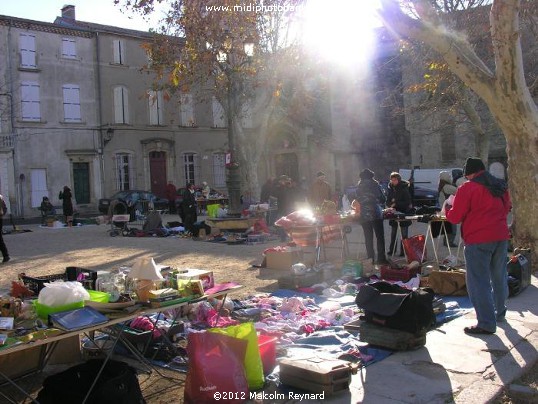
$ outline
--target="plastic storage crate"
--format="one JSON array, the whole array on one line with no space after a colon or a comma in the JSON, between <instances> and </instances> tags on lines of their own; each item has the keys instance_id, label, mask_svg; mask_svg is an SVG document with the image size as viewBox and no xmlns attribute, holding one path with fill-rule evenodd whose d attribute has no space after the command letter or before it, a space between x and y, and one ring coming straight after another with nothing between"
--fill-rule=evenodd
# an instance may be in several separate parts
<instances>
[{"instance_id":1,"label":"plastic storage crate","mask_svg":"<svg viewBox=\"0 0 538 404\"><path fill-rule=\"evenodd\" d=\"M59 274L46 275L38 277L32 277L28 276L23 273L19 274L19 278L24 284L27 287L37 295L40 291L42 289L46 286L43 284L59 280L66 281L68 276L65 273Z\"/></svg>"}]
</instances>

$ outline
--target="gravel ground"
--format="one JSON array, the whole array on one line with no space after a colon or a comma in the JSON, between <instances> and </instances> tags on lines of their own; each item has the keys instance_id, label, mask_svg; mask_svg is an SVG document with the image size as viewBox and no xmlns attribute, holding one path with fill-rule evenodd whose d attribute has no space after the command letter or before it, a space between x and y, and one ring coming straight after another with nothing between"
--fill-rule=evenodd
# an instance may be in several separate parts
<instances>
[{"instance_id":1,"label":"gravel ground","mask_svg":"<svg viewBox=\"0 0 538 404\"><path fill-rule=\"evenodd\" d=\"M176 268L199 268L213 271L217 283L232 281L242 284L246 287L233 296L238 298L257 293L268 293L277 289L277 280L281 273L273 270L255 268L252 264L260 264L262 260L262 253L266 248L280 244L277 240L258 245L233 245L200 241L176 237L159 238L113 237L108 236L109 225L95 225L60 229L42 228L37 225L19 225L20 230L26 229L32 231L15 233L3 236L13 260L8 263L0 266L0 289L9 289L11 281L17 279L18 274L23 272L31 276L38 276L62 273L68 265L101 270L106 270L132 265L138 256L152 256L157 263L169 265ZM182 403L184 374L163 370L163 374L177 378L173 382L154 373L150 375L140 374L139 379L145 397L148 403ZM44 374L26 378L22 385L35 396L39 390L44 377L66 367L61 365L48 366ZM357 225L353 225L353 231L349 236L351 253L355 257L359 248L364 255L364 246L362 242L362 231ZM538 366L536 365L517 383L537 390ZM508 388L503 396L498 399L497 403L516 403L525 402L525 398ZM15 402L24 402L22 396L11 388L2 387L0 391L15 399ZM425 229L423 223L412 226L411 234L424 233ZM339 250L329 251L329 259L334 262L340 261ZM165 216L163 222L178 220L176 216ZM446 249L441 246L440 255L446 254ZM305 259L313 259L313 254L307 254ZM387 239L390 232L387 225L386 233ZM8 402L0 396L0 403ZM12 226L4 226L8 231Z\"/></svg>"}]
</instances>

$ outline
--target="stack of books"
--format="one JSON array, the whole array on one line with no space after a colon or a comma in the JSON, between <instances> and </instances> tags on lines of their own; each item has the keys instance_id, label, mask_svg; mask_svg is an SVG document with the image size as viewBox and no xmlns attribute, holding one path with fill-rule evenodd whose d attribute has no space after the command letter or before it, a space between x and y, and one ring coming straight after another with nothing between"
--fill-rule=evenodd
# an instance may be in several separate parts
<instances>
[{"instance_id":1,"label":"stack of books","mask_svg":"<svg viewBox=\"0 0 538 404\"><path fill-rule=\"evenodd\" d=\"M179 291L175 289L171 288L165 288L163 289L153 290L149 291L149 300L151 307L163 307L178 303L179 303L178 299L180 299Z\"/></svg>"}]
</instances>

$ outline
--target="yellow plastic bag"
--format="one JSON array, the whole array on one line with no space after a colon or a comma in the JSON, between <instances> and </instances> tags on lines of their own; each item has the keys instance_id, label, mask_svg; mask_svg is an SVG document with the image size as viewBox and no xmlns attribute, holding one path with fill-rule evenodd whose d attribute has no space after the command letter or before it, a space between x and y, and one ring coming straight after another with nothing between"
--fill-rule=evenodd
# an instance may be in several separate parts
<instances>
[{"instance_id":1,"label":"yellow plastic bag","mask_svg":"<svg viewBox=\"0 0 538 404\"><path fill-rule=\"evenodd\" d=\"M253 323L249 322L223 328L213 328L208 330L209 332L218 333L244 340L247 340L247 346L244 365L248 386L250 390L256 390L262 388L264 384L263 366L259 350L257 333Z\"/></svg>"}]
</instances>

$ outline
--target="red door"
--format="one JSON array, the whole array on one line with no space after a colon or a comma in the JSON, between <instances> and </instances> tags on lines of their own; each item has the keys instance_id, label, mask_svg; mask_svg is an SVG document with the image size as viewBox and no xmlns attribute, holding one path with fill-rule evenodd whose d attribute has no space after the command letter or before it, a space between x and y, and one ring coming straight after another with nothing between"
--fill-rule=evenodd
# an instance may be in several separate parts
<instances>
[{"instance_id":1,"label":"red door","mask_svg":"<svg viewBox=\"0 0 538 404\"><path fill-rule=\"evenodd\" d=\"M158 196L164 198L167 196L165 191L166 185L166 152L160 151L154 151L149 154L150 167L150 171L151 191Z\"/></svg>"}]
</instances>

